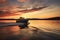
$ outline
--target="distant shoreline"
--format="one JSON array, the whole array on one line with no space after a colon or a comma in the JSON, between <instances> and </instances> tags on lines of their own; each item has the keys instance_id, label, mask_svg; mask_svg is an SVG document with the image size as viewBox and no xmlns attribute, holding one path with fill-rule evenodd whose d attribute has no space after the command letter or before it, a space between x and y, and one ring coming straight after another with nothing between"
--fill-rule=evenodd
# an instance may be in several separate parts
<instances>
[{"instance_id":1,"label":"distant shoreline","mask_svg":"<svg viewBox=\"0 0 60 40\"><path fill-rule=\"evenodd\" d=\"M54 17L50 18L46 18L44 19L36 18L26 18L29 20L60 20L60 17ZM16 19L0 19L1 20L18 20Z\"/></svg>"}]
</instances>

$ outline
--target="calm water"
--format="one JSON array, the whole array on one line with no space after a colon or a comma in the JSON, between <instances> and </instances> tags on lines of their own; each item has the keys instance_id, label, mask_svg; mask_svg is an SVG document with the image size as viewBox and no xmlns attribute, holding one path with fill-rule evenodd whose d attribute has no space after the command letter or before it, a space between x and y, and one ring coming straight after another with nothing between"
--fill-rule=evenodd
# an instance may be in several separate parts
<instances>
[{"instance_id":1,"label":"calm water","mask_svg":"<svg viewBox=\"0 0 60 40\"><path fill-rule=\"evenodd\" d=\"M59 30L60 32L60 20L43 20L37 21L38 20L34 21L30 21L31 24L29 25L34 26L46 32L54 32L54 33L58 32L58 34L60 34Z\"/></svg>"},{"instance_id":2,"label":"calm water","mask_svg":"<svg viewBox=\"0 0 60 40\"><path fill-rule=\"evenodd\" d=\"M38 20L34 20L32 21L28 21L30 22L29 27L28 31L29 30L29 33L31 33L31 29L34 28L31 26L33 26L39 29L40 30L42 30L44 32L48 32L60 35L60 20L42 20L36 21ZM19 35L22 33L26 34L25 33L27 34L28 30L27 32L24 33L25 29L24 31L20 31L21 29L17 26L10 26L8 27L4 27L0 28L0 38L4 38L4 39L10 36ZM4 21L0 21L3 22L11 22L11 20L8 21L8 20ZM16 22L14 21L16 20L12 21L12 22ZM26 28L26 30L27 30L27 29Z\"/></svg>"}]
</instances>

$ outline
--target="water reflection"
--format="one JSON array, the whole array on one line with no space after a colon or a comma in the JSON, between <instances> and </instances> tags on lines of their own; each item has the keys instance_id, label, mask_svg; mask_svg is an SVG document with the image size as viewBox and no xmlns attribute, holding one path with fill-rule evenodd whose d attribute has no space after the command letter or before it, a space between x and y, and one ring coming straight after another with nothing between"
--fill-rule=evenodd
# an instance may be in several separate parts
<instances>
[{"instance_id":1,"label":"water reflection","mask_svg":"<svg viewBox=\"0 0 60 40\"><path fill-rule=\"evenodd\" d=\"M58 20L40 20L40 21L35 20L35 21L29 21L31 24L30 24L28 29L20 29L18 26L2 27L2 28L0 28L0 39L4 39L4 40L7 39L7 40L22 40L22 38L25 38L25 37L28 38L28 39L26 39L27 40L29 39L29 40L35 40L36 39L36 40L41 40L42 39L42 40L45 40L45 39L47 40L50 39L50 40L54 40L54 38L56 38L56 40L58 40L60 36L60 20L59 21ZM36 27L36 28L33 28L32 26ZM37 27L37 31L35 31ZM33 37L35 37L34 39ZM5 22L6 22L6 21ZM15 21L14 21L15 22ZM40 38L41 37L41 38ZM25 39L24 40L25 40Z\"/></svg>"},{"instance_id":2,"label":"water reflection","mask_svg":"<svg viewBox=\"0 0 60 40\"><path fill-rule=\"evenodd\" d=\"M39 28L46 28L51 29L60 30L60 20L42 20L38 21L30 21L31 24L29 25L35 26Z\"/></svg>"}]
</instances>

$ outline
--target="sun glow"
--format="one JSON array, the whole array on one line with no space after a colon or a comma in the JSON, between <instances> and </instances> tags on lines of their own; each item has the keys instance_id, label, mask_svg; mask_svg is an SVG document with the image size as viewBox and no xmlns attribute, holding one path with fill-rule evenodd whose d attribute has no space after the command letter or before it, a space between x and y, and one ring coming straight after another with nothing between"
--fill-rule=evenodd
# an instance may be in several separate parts
<instances>
[{"instance_id":1,"label":"sun glow","mask_svg":"<svg viewBox=\"0 0 60 40\"><path fill-rule=\"evenodd\" d=\"M60 11L59 7L53 8L54 7L51 8L47 7L49 8L45 8L45 9L33 12L31 12L21 15L22 17L27 18L45 18L56 17L60 17L60 13L59 9Z\"/></svg>"}]
</instances>

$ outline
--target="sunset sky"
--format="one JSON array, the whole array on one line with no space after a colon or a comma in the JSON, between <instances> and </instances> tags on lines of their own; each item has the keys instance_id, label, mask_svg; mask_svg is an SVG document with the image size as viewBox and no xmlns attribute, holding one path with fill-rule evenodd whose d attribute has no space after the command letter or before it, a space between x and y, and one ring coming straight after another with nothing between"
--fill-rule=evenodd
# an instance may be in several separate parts
<instances>
[{"instance_id":1,"label":"sunset sky","mask_svg":"<svg viewBox=\"0 0 60 40\"><path fill-rule=\"evenodd\" d=\"M6 19L18 19L19 17L24 17L24 18L51 18L51 17L60 17L60 0L0 0L0 19L6 18ZM29 20L28 24L29 23L29 25L28 25L30 27L30 26L33 26L35 27L38 28L38 29L36 29L36 30L40 31L41 34L40 35L43 34L42 37L44 36L44 38L42 38L43 39L47 37L48 39L47 40L50 38L51 39L50 37L53 37L53 35L50 36L50 37L48 37L49 36L49 34L54 33L54 35L56 34L59 34L60 35L60 20L57 21L57 20L39 20L38 22L37 20L34 21L34 20L32 21ZM16 22L16 20L0 20L0 23L2 22L2 24L4 24L4 25L2 25L2 27L1 27L1 23L0 26L1 28L0 28L0 38L4 39L4 38L6 39L6 38L8 38L8 36L12 37L13 36L13 38L16 37L18 35L18 36L21 34L25 37L25 33L28 34L28 32L30 33L30 31L34 31L35 32L35 30L30 30L31 28L30 29L29 28L28 29L26 29L27 30L27 32L24 32L25 30L23 30L20 32L20 27L19 27L20 25L19 26L10 26L7 24L6 25L8 25L9 26L3 27L5 24L3 22L9 23L8 22ZM33 37L36 36L34 32L34 36L32 36L29 34L28 36L26 35L27 37L29 38L29 37ZM44 8L40 9L39 8L44 7ZM39 32L36 32L37 34L39 34ZM36 10L37 7L39 10ZM49 34L47 32L51 32ZM46 31L46 33L44 34L45 31ZM34 10L31 10L31 9L34 9ZM54 36L54 39L55 39L55 36ZM41 33L42 30L43 32ZM45 6L47 6L46 8ZM47 33L47 35L45 35ZM32 27L32 28L34 28ZM38 36L40 36L38 35ZM35 38L37 38L35 37ZM29 29L29 30L28 29ZM39 29L40 29L40 30ZM41 31L40 30L41 30ZM23 33L24 33L24 34ZM32 35L33 35L33 34ZM13 36L14 35L14 36ZM15 36L16 35L16 36ZM30 36L29 35L30 35ZM28 37L29 36L29 37ZM18 38L18 37L17 37ZM13 39L14 40L14 39ZM37 40L38 40L38 39ZM52 40L53 40L53 39Z\"/></svg>"},{"instance_id":2,"label":"sunset sky","mask_svg":"<svg viewBox=\"0 0 60 40\"><path fill-rule=\"evenodd\" d=\"M55 16L60 17L60 0L0 0L0 11L4 11L2 12L0 12L0 18L19 18L20 16L24 17L28 18L26 17L30 17L39 18L37 17L41 18L45 18L54 17L57 17ZM29 12L23 13L25 12L19 12L19 10L25 10L27 8L32 8L32 10L35 6L35 8L39 7L43 7L44 6L49 6L41 10Z\"/></svg>"}]
</instances>

